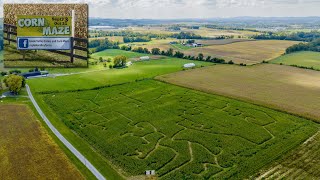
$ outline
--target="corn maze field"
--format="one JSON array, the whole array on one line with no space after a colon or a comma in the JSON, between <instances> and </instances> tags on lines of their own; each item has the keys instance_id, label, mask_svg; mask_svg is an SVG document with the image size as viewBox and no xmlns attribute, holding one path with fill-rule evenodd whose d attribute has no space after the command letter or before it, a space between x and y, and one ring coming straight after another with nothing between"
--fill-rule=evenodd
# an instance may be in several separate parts
<instances>
[{"instance_id":1,"label":"corn maze field","mask_svg":"<svg viewBox=\"0 0 320 180\"><path fill-rule=\"evenodd\" d=\"M127 177L143 175L146 170L155 170L157 175L161 179L207 179L244 178L256 173L264 166L268 165L291 149L297 146L315 133L319 127L316 123L294 116L258 106L214 95L204 93L152 80L145 80L94 90L87 90L74 92L52 93L40 95L46 103L66 125L84 139L116 168Z\"/></svg>"},{"instance_id":2,"label":"corn maze field","mask_svg":"<svg viewBox=\"0 0 320 180\"><path fill-rule=\"evenodd\" d=\"M261 171L255 179L318 179L320 176L319 168L320 170L320 130L318 132L301 145L295 150L288 155L279 163L275 163L275 165L269 169Z\"/></svg>"}]
</instances>

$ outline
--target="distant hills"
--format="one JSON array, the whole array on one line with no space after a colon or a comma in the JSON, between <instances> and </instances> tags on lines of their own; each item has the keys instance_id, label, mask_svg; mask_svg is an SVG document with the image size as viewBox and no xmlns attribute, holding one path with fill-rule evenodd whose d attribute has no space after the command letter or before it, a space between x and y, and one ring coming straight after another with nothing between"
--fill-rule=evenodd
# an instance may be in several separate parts
<instances>
[{"instance_id":1,"label":"distant hills","mask_svg":"<svg viewBox=\"0 0 320 180\"><path fill-rule=\"evenodd\" d=\"M220 18L198 19L119 19L97 18L89 18L89 26L120 26L143 25L148 25L171 24L193 23L200 24L215 24L234 25L238 26L240 25L244 27L249 27L259 25L264 25L269 27L272 26L280 26L295 25L318 26L320 27L320 17L236 17L232 18Z\"/></svg>"}]
</instances>

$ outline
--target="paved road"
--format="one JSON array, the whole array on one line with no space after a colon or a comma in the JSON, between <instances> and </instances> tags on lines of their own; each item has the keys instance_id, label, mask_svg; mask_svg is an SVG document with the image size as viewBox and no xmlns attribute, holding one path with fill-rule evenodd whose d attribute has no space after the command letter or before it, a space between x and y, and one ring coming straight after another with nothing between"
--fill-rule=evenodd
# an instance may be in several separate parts
<instances>
[{"instance_id":1,"label":"paved road","mask_svg":"<svg viewBox=\"0 0 320 180\"><path fill-rule=\"evenodd\" d=\"M80 161L94 174L97 179L101 180L105 180L105 177L88 161L72 144L68 142L68 140L64 138L62 134L54 127L42 111L35 100L32 94L28 85L26 85L26 88L31 101L42 118L51 130L59 139Z\"/></svg>"}]
</instances>

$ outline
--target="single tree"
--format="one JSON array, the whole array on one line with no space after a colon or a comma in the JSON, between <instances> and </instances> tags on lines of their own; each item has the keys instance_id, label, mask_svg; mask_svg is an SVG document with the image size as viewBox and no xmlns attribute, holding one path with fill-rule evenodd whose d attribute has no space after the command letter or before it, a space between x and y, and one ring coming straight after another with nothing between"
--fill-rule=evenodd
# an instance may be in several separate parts
<instances>
[{"instance_id":1,"label":"single tree","mask_svg":"<svg viewBox=\"0 0 320 180\"><path fill-rule=\"evenodd\" d=\"M122 55L114 57L114 67L122 67L126 66L127 57Z\"/></svg>"},{"instance_id":2,"label":"single tree","mask_svg":"<svg viewBox=\"0 0 320 180\"><path fill-rule=\"evenodd\" d=\"M10 89L8 90L16 94L19 92L25 83L24 81L23 83L23 77L19 75L12 74L8 76L7 76L4 80L5 85Z\"/></svg>"},{"instance_id":3,"label":"single tree","mask_svg":"<svg viewBox=\"0 0 320 180\"><path fill-rule=\"evenodd\" d=\"M151 54L158 55L160 54L160 49L158 48L152 48L151 52L153 53Z\"/></svg>"},{"instance_id":4,"label":"single tree","mask_svg":"<svg viewBox=\"0 0 320 180\"><path fill-rule=\"evenodd\" d=\"M204 57L205 56L201 53L199 53L198 58L198 60L202 61Z\"/></svg>"}]
</instances>

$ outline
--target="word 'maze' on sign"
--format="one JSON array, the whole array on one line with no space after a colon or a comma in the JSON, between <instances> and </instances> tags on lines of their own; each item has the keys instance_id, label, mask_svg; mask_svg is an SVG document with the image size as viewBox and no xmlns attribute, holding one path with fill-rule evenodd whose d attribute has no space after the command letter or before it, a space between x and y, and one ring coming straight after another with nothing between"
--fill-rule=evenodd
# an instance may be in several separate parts
<instances>
[{"instance_id":1,"label":"word 'maze' on sign","mask_svg":"<svg viewBox=\"0 0 320 180\"><path fill-rule=\"evenodd\" d=\"M17 40L18 44L17 49L22 50L70 50L71 48L72 25L72 16L45 16L23 15L17 15Z\"/></svg>"}]
</instances>

